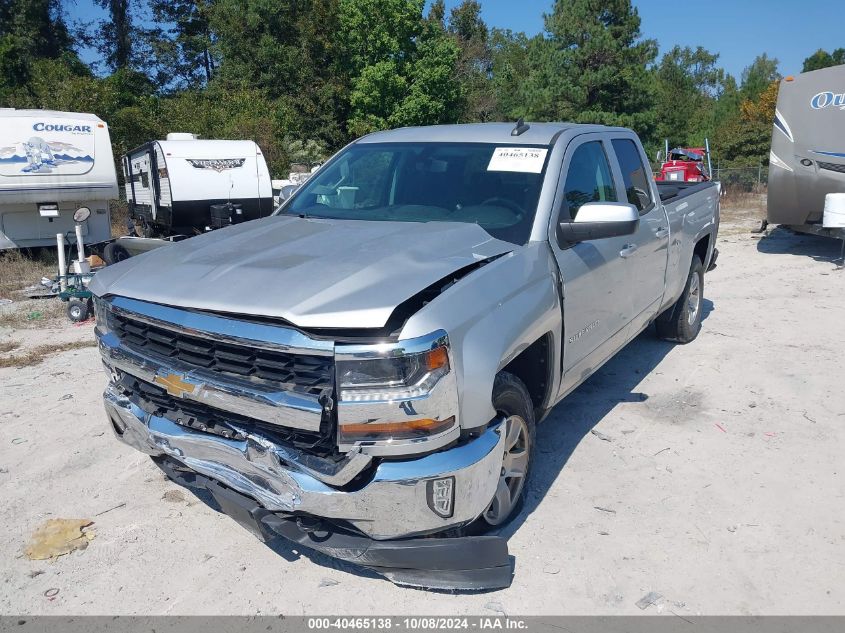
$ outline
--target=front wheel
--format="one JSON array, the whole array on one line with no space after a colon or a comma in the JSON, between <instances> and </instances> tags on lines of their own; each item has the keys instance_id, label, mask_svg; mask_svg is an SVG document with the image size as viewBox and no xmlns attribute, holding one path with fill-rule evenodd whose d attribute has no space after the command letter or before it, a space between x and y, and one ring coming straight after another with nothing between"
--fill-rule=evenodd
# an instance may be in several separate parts
<instances>
[{"instance_id":1,"label":"front wheel","mask_svg":"<svg viewBox=\"0 0 845 633\"><path fill-rule=\"evenodd\" d=\"M505 419L500 429L505 438L504 453L495 494L487 507L476 522L481 531L502 526L518 515L524 501L527 482L530 474L535 440L535 424L533 406L528 390L520 379L508 372L502 372L496 376L493 392L493 404L499 415Z\"/></svg>"},{"instance_id":2,"label":"front wheel","mask_svg":"<svg viewBox=\"0 0 845 633\"><path fill-rule=\"evenodd\" d=\"M77 323L82 322L87 320L91 314L92 310L88 302L77 299L70 299L66 308L66 314L71 321Z\"/></svg>"},{"instance_id":3,"label":"front wheel","mask_svg":"<svg viewBox=\"0 0 845 633\"><path fill-rule=\"evenodd\" d=\"M112 265L129 258L130 255L126 248L116 242L112 242L107 244L103 252L103 259L107 265Z\"/></svg>"},{"instance_id":4,"label":"front wheel","mask_svg":"<svg viewBox=\"0 0 845 633\"><path fill-rule=\"evenodd\" d=\"M704 277L704 269L702 261L698 256L694 254L687 281L681 296L674 305L656 319L657 335L666 340L683 344L689 343L697 337L701 328L703 305Z\"/></svg>"}]
</instances>

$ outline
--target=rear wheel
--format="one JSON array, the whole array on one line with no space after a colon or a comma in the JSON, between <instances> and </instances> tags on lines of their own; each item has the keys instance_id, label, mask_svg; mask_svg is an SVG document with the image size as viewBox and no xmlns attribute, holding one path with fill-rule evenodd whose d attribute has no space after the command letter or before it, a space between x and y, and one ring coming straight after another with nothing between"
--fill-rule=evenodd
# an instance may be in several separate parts
<instances>
[{"instance_id":1,"label":"rear wheel","mask_svg":"<svg viewBox=\"0 0 845 633\"><path fill-rule=\"evenodd\" d=\"M533 404L527 389L520 379L508 372L502 372L496 376L493 393L493 404L499 415L504 418L501 429L505 439L504 453L495 494L487 507L476 522L478 528L482 531L504 525L518 515L524 501L533 455L535 432Z\"/></svg>"},{"instance_id":2,"label":"rear wheel","mask_svg":"<svg viewBox=\"0 0 845 633\"><path fill-rule=\"evenodd\" d=\"M687 281L681 296L673 306L658 317L656 323L658 336L666 340L684 344L690 342L695 339L700 331L703 307L704 269L700 258L694 254Z\"/></svg>"}]
</instances>

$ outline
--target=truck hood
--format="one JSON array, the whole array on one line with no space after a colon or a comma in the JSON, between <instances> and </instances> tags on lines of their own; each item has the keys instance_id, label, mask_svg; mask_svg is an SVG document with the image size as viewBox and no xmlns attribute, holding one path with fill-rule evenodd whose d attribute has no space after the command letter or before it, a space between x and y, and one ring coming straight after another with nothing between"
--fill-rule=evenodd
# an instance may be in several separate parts
<instances>
[{"instance_id":1,"label":"truck hood","mask_svg":"<svg viewBox=\"0 0 845 633\"><path fill-rule=\"evenodd\" d=\"M89 287L97 296L116 295L172 306L238 314L278 317L303 328L383 328L394 309L413 295L465 266L513 250L515 245L494 238L476 224L439 222L423 223L359 221L274 216L211 232L134 257L96 273Z\"/></svg>"}]
</instances>

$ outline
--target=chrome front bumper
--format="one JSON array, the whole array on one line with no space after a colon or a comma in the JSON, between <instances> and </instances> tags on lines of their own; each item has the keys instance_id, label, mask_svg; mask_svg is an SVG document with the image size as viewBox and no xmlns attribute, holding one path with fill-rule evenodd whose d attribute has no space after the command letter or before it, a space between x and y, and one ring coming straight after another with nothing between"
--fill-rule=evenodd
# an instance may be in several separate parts
<instances>
[{"instance_id":1,"label":"chrome front bumper","mask_svg":"<svg viewBox=\"0 0 845 633\"><path fill-rule=\"evenodd\" d=\"M296 464L286 460L289 451L257 434L250 434L246 440L239 441L191 430L164 418L146 413L109 385L104 395L106 410L117 439L148 455L171 457L191 469L254 499L270 512L303 513L331 520L347 522L372 539L385 540L433 533L470 522L480 515L493 497L498 480L503 456L504 439L497 425L491 427L479 437L458 446L418 458L380 463L367 484L354 490L344 491L328 485ZM429 481L454 477L452 515L447 518L440 517L429 505Z\"/></svg>"}]
</instances>

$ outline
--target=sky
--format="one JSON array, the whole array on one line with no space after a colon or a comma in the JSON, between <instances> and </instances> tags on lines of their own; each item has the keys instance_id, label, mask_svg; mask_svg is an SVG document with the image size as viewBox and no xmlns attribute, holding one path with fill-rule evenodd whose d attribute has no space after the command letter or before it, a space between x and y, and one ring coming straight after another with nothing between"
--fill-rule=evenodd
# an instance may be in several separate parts
<instances>
[{"instance_id":1,"label":"sky","mask_svg":"<svg viewBox=\"0 0 845 633\"><path fill-rule=\"evenodd\" d=\"M639 13L643 37L656 39L660 46L660 56L675 45L695 47L700 46L720 55L719 64L737 78L756 56L764 52L780 61L780 71L784 76L801 72L804 59L820 48L830 51L845 46L845 3L839 0L633 0ZM543 29L543 13L551 12L553 0L481 0L482 17L488 25L534 35ZM459 4L461 0L446 0L447 9Z\"/></svg>"},{"instance_id":2,"label":"sky","mask_svg":"<svg viewBox=\"0 0 845 633\"><path fill-rule=\"evenodd\" d=\"M634 0L642 21L641 29L643 37L657 39L661 55L675 45L695 47L700 46L720 55L719 64L739 79L743 70L759 54L764 52L780 61L779 71L784 75L800 73L804 59L820 48L830 51L845 46L845 32L843 26L845 11L841 0ZM480 0L483 18L489 26L509 29L535 35L543 29L543 13L551 11L553 0ZM71 20L102 18L103 12L90 0L77 0L69 5L68 16ZM96 61L96 55L91 51L83 51L82 57L87 62ZM447 9L459 4L461 0L446 0Z\"/></svg>"}]
</instances>

